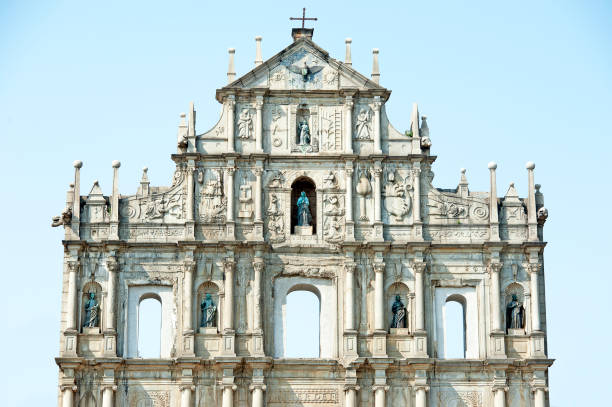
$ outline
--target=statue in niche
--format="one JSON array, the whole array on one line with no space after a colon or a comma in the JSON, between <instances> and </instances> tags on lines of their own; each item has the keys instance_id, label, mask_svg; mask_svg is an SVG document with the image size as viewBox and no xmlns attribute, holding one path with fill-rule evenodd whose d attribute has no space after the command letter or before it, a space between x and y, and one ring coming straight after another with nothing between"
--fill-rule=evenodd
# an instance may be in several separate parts
<instances>
[{"instance_id":1,"label":"statue in niche","mask_svg":"<svg viewBox=\"0 0 612 407\"><path fill-rule=\"evenodd\" d=\"M202 314L200 326L203 327L216 327L216 312L217 308L212 299L211 294L207 293L204 300L200 304Z\"/></svg>"},{"instance_id":2,"label":"statue in niche","mask_svg":"<svg viewBox=\"0 0 612 407\"><path fill-rule=\"evenodd\" d=\"M393 315L391 324L391 328L406 328L406 309L403 303L402 303L400 295L396 295L394 303L392 305L392 311Z\"/></svg>"},{"instance_id":3,"label":"statue in niche","mask_svg":"<svg viewBox=\"0 0 612 407\"><path fill-rule=\"evenodd\" d=\"M238 125L238 135L240 139L250 139L252 136L253 128L253 124L252 115L249 109L245 107L242 111L239 116Z\"/></svg>"},{"instance_id":4,"label":"statue in niche","mask_svg":"<svg viewBox=\"0 0 612 407\"><path fill-rule=\"evenodd\" d=\"M521 303L519 302L516 294L512 294L511 300L508 304L506 309L506 313L507 329L524 329L524 309Z\"/></svg>"},{"instance_id":5,"label":"statue in niche","mask_svg":"<svg viewBox=\"0 0 612 407\"><path fill-rule=\"evenodd\" d=\"M299 146L310 145L311 139L310 131L308 123L306 119L302 119L298 125L299 142Z\"/></svg>"},{"instance_id":6,"label":"statue in niche","mask_svg":"<svg viewBox=\"0 0 612 407\"><path fill-rule=\"evenodd\" d=\"M356 140L371 140L370 120L371 118L370 112L367 108L362 108L357 117L356 132Z\"/></svg>"},{"instance_id":7,"label":"statue in niche","mask_svg":"<svg viewBox=\"0 0 612 407\"><path fill-rule=\"evenodd\" d=\"M85 321L83 326L87 328L93 328L99 326L99 319L98 315L99 305L95 298L95 293L90 291L89 298L85 304Z\"/></svg>"},{"instance_id":8,"label":"statue in niche","mask_svg":"<svg viewBox=\"0 0 612 407\"><path fill-rule=\"evenodd\" d=\"M223 195L223 188L221 175L217 169L212 169L212 177L200 190L201 199L200 204L200 215L204 222L221 222L225 221L226 209L227 204L226 199ZM198 182L203 183L205 178L198 173Z\"/></svg>"},{"instance_id":9,"label":"statue in niche","mask_svg":"<svg viewBox=\"0 0 612 407\"><path fill-rule=\"evenodd\" d=\"M310 226L311 221L312 219L309 207L309 201L304 191L302 191L300 196L297 201L298 213L298 226Z\"/></svg>"}]
</instances>

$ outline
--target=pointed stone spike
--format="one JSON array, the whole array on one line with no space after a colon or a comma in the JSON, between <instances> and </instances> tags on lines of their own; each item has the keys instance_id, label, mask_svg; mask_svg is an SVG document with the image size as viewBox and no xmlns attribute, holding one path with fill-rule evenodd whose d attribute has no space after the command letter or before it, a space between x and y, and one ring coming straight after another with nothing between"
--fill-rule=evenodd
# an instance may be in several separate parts
<instances>
[{"instance_id":1,"label":"pointed stone spike","mask_svg":"<svg viewBox=\"0 0 612 407\"><path fill-rule=\"evenodd\" d=\"M145 196L149 195L149 185L150 185L148 177L148 169L147 167L143 167L143 171L140 183L140 187L138 188L138 192L137 194L141 196Z\"/></svg>"},{"instance_id":2,"label":"pointed stone spike","mask_svg":"<svg viewBox=\"0 0 612 407\"><path fill-rule=\"evenodd\" d=\"M121 164L117 159L112 162L113 174L113 185L111 201L111 217L110 221L114 224L111 228L110 235L111 239L119 239L118 232L119 210L119 197L118 174L118 170Z\"/></svg>"},{"instance_id":3,"label":"pointed stone spike","mask_svg":"<svg viewBox=\"0 0 612 407\"><path fill-rule=\"evenodd\" d=\"M379 49L376 48L372 50L373 56L373 65L371 77L373 82L377 83L378 85L380 80L379 59Z\"/></svg>"},{"instance_id":4,"label":"pointed stone spike","mask_svg":"<svg viewBox=\"0 0 612 407\"><path fill-rule=\"evenodd\" d=\"M188 133L187 135L190 139L195 137L195 114L194 101L190 102L189 110L188 125Z\"/></svg>"},{"instance_id":5,"label":"pointed stone spike","mask_svg":"<svg viewBox=\"0 0 612 407\"><path fill-rule=\"evenodd\" d=\"M263 63L261 46L262 38L261 36L257 36L255 37L256 45L256 55L255 62L254 62L256 67L262 64Z\"/></svg>"},{"instance_id":6,"label":"pointed stone spike","mask_svg":"<svg viewBox=\"0 0 612 407\"><path fill-rule=\"evenodd\" d=\"M419 117L418 104L414 102L411 117L411 128L412 136L414 137L418 137L420 136L419 121Z\"/></svg>"},{"instance_id":7,"label":"pointed stone spike","mask_svg":"<svg viewBox=\"0 0 612 407\"><path fill-rule=\"evenodd\" d=\"M468 184L469 186L465 173L466 175L466 169L462 167L461 172L461 176L460 181L458 187L458 191L459 195L463 197L467 197L469 195Z\"/></svg>"},{"instance_id":8,"label":"pointed stone spike","mask_svg":"<svg viewBox=\"0 0 612 407\"><path fill-rule=\"evenodd\" d=\"M235 50L234 48L230 48L228 49L229 59L228 70L227 75L228 79L228 83L234 82L236 75L234 63Z\"/></svg>"},{"instance_id":9,"label":"pointed stone spike","mask_svg":"<svg viewBox=\"0 0 612 407\"><path fill-rule=\"evenodd\" d=\"M352 64L351 47L352 39L350 38L346 38L345 42L346 46L346 52L344 64L351 66Z\"/></svg>"}]
</instances>

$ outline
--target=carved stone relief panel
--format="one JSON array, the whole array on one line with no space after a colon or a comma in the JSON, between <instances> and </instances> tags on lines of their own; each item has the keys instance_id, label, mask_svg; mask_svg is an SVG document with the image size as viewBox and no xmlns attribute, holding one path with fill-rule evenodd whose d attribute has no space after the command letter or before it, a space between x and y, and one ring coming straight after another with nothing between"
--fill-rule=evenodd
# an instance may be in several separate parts
<instances>
[{"instance_id":1,"label":"carved stone relief panel","mask_svg":"<svg viewBox=\"0 0 612 407\"><path fill-rule=\"evenodd\" d=\"M323 224L323 232L324 240L330 243L338 243L344 240L345 233L344 228L345 222L344 218L345 210L343 202L342 195L338 193L325 193L323 199L323 211L324 215Z\"/></svg>"},{"instance_id":2,"label":"carved stone relief panel","mask_svg":"<svg viewBox=\"0 0 612 407\"><path fill-rule=\"evenodd\" d=\"M326 151L333 152L342 150L342 109L339 107L321 107L320 121L321 119L319 139L321 151Z\"/></svg>"},{"instance_id":3,"label":"carved stone relief panel","mask_svg":"<svg viewBox=\"0 0 612 407\"><path fill-rule=\"evenodd\" d=\"M477 198L473 197L465 198L460 197L452 193L441 192L436 189L431 187L427 196L427 203L429 218L429 223L448 224L460 224L464 223L479 224L488 223L489 213L488 204L484 198Z\"/></svg>"},{"instance_id":4,"label":"carved stone relief panel","mask_svg":"<svg viewBox=\"0 0 612 407\"><path fill-rule=\"evenodd\" d=\"M138 391L140 392L131 393L129 407L170 407L170 397L169 392L165 391Z\"/></svg>"},{"instance_id":5,"label":"carved stone relief panel","mask_svg":"<svg viewBox=\"0 0 612 407\"><path fill-rule=\"evenodd\" d=\"M135 223L171 223L184 222L186 214L185 212L186 194L185 188L186 170L178 168L174 174L171 187L167 188L160 188L160 192L154 192L149 195L141 197L136 196L120 199L120 214L122 222Z\"/></svg>"},{"instance_id":6,"label":"carved stone relief panel","mask_svg":"<svg viewBox=\"0 0 612 407\"><path fill-rule=\"evenodd\" d=\"M220 224L225 222L226 216L227 200L224 190L222 169L218 168L208 168L199 170L196 174L196 189L195 189L197 213L198 219L201 223L216 223Z\"/></svg>"},{"instance_id":7,"label":"carved stone relief panel","mask_svg":"<svg viewBox=\"0 0 612 407\"><path fill-rule=\"evenodd\" d=\"M280 243L285 241L287 232L286 229L287 226L285 220L285 208L287 204L285 201L285 194L278 192L272 192L268 194L266 214L266 223L267 235L270 242L275 243Z\"/></svg>"},{"instance_id":8,"label":"carved stone relief panel","mask_svg":"<svg viewBox=\"0 0 612 407\"><path fill-rule=\"evenodd\" d=\"M438 391L438 400L440 406L457 407L483 407L483 400L482 393L473 391L457 391L453 389L446 389Z\"/></svg>"},{"instance_id":9,"label":"carved stone relief panel","mask_svg":"<svg viewBox=\"0 0 612 407\"><path fill-rule=\"evenodd\" d=\"M263 115L263 127L264 147L269 151L287 151L288 122L287 117L287 106L281 105L275 101L270 104L264 104Z\"/></svg>"},{"instance_id":10,"label":"carved stone relief panel","mask_svg":"<svg viewBox=\"0 0 612 407\"><path fill-rule=\"evenodd\" d=\"M254 177L251 170L242 169L240 172L240 178L238 202L239 207L238 216L239 219L246 222L250 222L253 216L254 196L252 181L254 181Z\"/></svg>"},{"instance_id":11,"label":"carved stone relief panel","mask_svg":"<svg viewBox=\"0 0 612 407\"><path fill-rule=\"evenodd\" d=\"M408 224L412 224L411 208L412 204L413 184L412 175L409 169L399 169L392 166L388 166L385 171L383 181L382 194L384 211L383 212L383 222L387 224L395 224L399 225Z\"/></svg>"}]
</instances>

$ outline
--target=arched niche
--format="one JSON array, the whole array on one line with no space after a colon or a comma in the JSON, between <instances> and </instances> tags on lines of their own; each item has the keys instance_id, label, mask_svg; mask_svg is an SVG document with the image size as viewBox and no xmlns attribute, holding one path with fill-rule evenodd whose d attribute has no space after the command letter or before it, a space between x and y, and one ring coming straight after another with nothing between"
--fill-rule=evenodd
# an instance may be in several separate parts
<instances>
[{"instance_id":1,"label":"arched niche","mask_svg":"<svg viewBox=\"0 0 612 407\"><path fill-rule=\"evenodd\" d=\"M290 209L291 213L291 233L295 235L295 227L298 223L298 210L297 203L302 191L305 193L309 201L309 207L312 218L311 222L312 230L312 234L316 235L317 231L316 229L317 225L317 208L316 185L314 181L311 178L304 176L296 178L291 185L291 205Z\"/></svg>"},{"instance_id":2,"label":"arched niche","mask_svg":"<svg viewBox=\"0 0 612 407\"><path fill-rule=\"evenodd\" d=\"M337 297L335 285L332 279L294 276L274 279L274 312L273 316L274 326L274 358L285 358L286 340L286 311L287 295L292 292L299 291L310 291L318 297L320 306L319 319L319 358L337 358Z\"/></svg>"},{"instance_id":3,"label":"arched niche","mask_svg":"<svg viewBox=\"0 0 612 407\"><path fill-rule=\"evenodd\" d=\"M100 332L100 328L102 325L102 288L100 284L94 281L89 281L83 286L80 307L80 322L81 332L91 334ZM94 299L97 304L97 307L95 311L95 323L90 328L90 326L86 309L92 292L94 295ZM90 319L92 316L93 309L90 313Z\"/></svg>"},{"instance_id":4,"label":"arched niche","mask_svg":"<svg viewBox=\"0 0 612 407\"><path fill-rule=\"evenodd\" d=\"M389 286L387 290L385 306L386 326L387 329L392 329L393 317L393 313L392 308L398 295L404 306L406 314L404 317L404 325L398 328L403 329L411 329L411 301L409 289L403 282L395 282Z\"/></svg>"},{"instance_id":5,"label":"arched niche","mask_svg":"<svg viewBox=\"0 0 612 407\"><path fill-rule=\"evenodd\" d=\"M197 293L197 308L196 317L197 315L196 326L202 331L209 333L214 330L219 333L221 309L221 304L218 285L210 281L202 283L198 288ZM208 327L201 325L204 321L204 316L202 310L202 304L208 294L211 298L216 308L214 320L214 325Z\"/></svg>"},{"instance_id":6,"label":"arched niche","mask_svg":"<svg viewBox=\"0 0 612 407\"><path fill-rule=\"evenodd\" d=\"M525 298L525 290L521 284L515 282L508 285L505 290L503 309L504 320L506 332L514 334L525 334L526 319ZM513 303L513 296L515 296L517 304ZM512 314L514 311L514 326L513 324L513 318Z\"/></svg>"},{"instance_id":7,"label":"arched niche","mask_svg":"<svg viewBox=\"0 0 612 407\"><path fill-rule=\"evenodd\" d=\"M176 306L172 286L168 285L135 285L128 287L128 297L124 330L126 334L125 349L124 353L130 358L134 358L138 357L138 326L139 308L140 304L143 300L151 298L156 299L161 302L161 327L160 350L160 358L168 358L172 357L172 350L174 346L175 328L177 326L176 315Z\"/></svg>"}]
</instances>

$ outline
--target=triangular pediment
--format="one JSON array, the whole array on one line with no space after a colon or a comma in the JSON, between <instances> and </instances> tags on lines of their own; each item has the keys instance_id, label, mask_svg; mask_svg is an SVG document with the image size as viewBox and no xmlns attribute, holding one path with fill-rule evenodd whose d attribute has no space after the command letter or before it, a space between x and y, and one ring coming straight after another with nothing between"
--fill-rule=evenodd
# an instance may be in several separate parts
<instances>
[{"instance_id":1,"label":"triangular pediment","mask_svg":"<svg viewBox=\"0 0 612 407\"><path fill-rule=\"evenodd\" d=\"M239 88L243 89L258 88L267 88L271 90L329 90L352 89L364 90L385 89L355 70L351 66L331 58L327 52L307 38L301 38L290 45L280 52L238 79L227 85L222 89Z\"/></svg>"}]
</instances>

